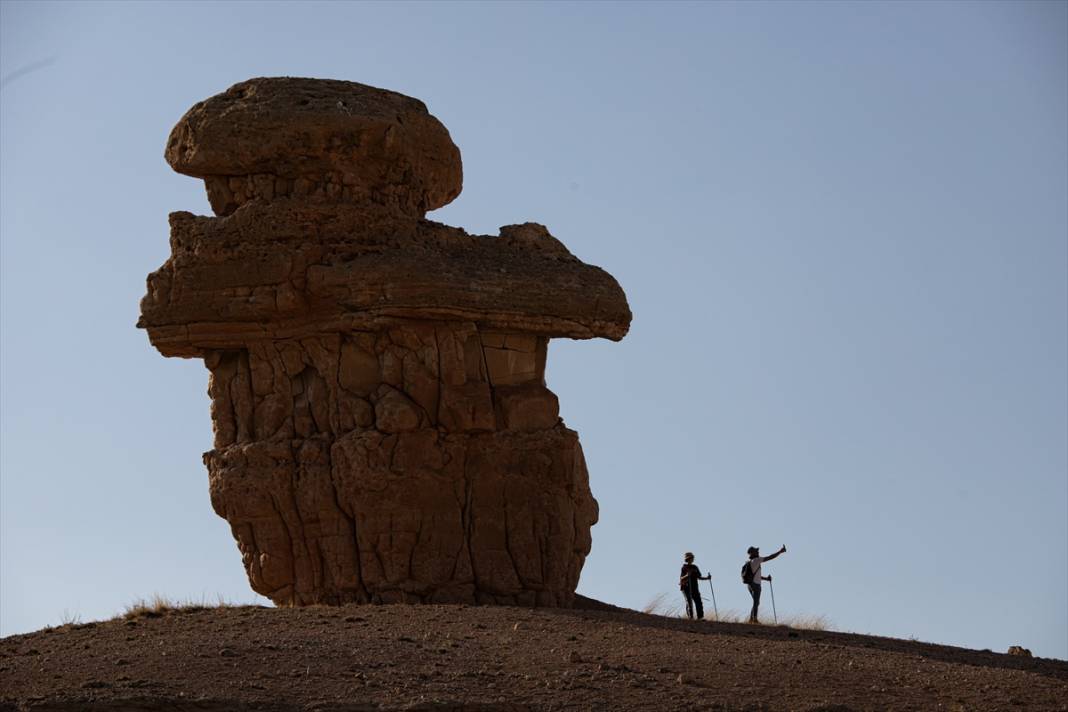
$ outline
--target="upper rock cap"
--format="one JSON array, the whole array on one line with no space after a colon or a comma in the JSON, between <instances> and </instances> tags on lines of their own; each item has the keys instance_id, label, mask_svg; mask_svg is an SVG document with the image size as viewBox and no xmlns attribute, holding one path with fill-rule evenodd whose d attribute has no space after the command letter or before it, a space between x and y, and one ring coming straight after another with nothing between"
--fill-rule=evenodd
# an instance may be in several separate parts
<instances>
[{"instance_id":1,"label":"upper rock cap","mask_svg":"<svg viewBox=\"0 0 1068 712\"><path fill-rule=\"evenodd\" d=\"M193 106L171 131L164 156L177 172L205 179L212 208L219 215L229 214L244 202L289 194L311 196L334 202L383 204L405 214L421 216L452 201L462 190L462 159L446 128L415 98L354 82L303 78L252 78Z\"/></svg>"}]
</instances>

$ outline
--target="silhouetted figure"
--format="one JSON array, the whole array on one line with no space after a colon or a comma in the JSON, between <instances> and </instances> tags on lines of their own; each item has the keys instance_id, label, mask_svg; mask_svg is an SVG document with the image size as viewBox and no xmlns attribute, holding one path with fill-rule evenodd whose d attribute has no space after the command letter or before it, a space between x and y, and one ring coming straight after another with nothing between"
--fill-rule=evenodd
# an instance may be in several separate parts
<instances>
[{"instance_id":1,"label":"silhouetted figure","mask_svg":"<svg viewBox=\"0 0 1068 712\"><path fill-rule=\"evenodd\" d=\"M787 550L784 544L778 552L766 557L759 556L759 547L749 547L747 551L750 560L743 567L743 580L747 585L753 600L749 623L758 623L758 611L761 594L761 580L772 581L771 576L762 576L761 571L762 563L774 559ZM748 578L746 574L746 566L748 570Z\"/></svg>"},{"instance_id":2,"label":"silhouetted figure","mask_svg":"<svg viewBox=\"0 0 1068 712\"><path fill-rule=\"evenodd\" d=\"M710 580L710 575L702 577L699 568L693 564L694 557L693 553L687 552L684 556L684 563L681 570L680 579L680 589L683 593L686 601L686 613L689 618L694 618L694 609L696 609L696 615L699 620L704 618L703 607L703 602L698 589L698 580Z\"/></svg>"}]
</instances>

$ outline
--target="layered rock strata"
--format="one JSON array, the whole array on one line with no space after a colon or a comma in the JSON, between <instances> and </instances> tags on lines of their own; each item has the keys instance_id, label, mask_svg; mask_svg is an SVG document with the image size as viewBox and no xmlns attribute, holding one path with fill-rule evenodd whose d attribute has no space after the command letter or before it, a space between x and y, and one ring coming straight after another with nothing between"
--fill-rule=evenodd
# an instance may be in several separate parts
<instances>
[{"instance_id":1,"label":"layered rock strata","mask_svg":"<svg viewBox=\"0 0 1068 712\"><path fill-rule=\"evenodd\" d=\"M278 78L249 80L194 106L172 131L165 155L174 169L204 179L215 217L171 214L171 258L149 277L139 324L164 356L202 357L209 369L214 448L205 455L213 508L231 524L253 589L280 604L367 602L466 602L567 606L571 603L598 514L578 437L559 419L557 398L544 383L547 342L552 337L621 339L632 318L623 292L610 274L578 260L542 226L531 223L503 227L498 236L480 236L423 219L426 211L448 203L461 192L461 159L445 128L415 99L351 82Z\"/></svg>"}]
</instances>

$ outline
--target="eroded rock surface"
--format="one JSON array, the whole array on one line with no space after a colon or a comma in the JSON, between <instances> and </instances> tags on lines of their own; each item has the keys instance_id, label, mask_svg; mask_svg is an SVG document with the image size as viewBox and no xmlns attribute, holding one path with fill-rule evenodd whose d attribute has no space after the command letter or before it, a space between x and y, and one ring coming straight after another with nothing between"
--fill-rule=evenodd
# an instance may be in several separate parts
<instances>
[{"instance_id":1,"label":"eroded rock surface","mask_svg":"<svg viewBox=\"0 0 1068 712\"><path fill-rule=\"evenodd\" d=\"M444 128L416 99L350 82L281 78L250 80L193 107L173 131L165 155L176 170L204 178L216 217L171 214L171 258L149 278L140 324L163 355L203 358L209 369L214 449L205 454L213 506L231 525L253 588L280 604L413 601L570 606L598 515L577 435L562 424L557 398L544 384L547 341L553 337L621 339L632 318L623 293L611 275L578 260L542 226L532 223L502 227L500 236L479 236L423 219L424 211L452 200L460 192L460 156Z\"/></svg>"}]
</instances>

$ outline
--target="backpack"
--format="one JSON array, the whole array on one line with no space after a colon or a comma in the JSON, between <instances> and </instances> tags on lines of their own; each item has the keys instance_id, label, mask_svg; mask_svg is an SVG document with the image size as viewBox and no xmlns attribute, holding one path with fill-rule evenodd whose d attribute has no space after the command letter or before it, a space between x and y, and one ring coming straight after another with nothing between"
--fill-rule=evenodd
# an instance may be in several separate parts
<instances>
[{"instance_id":1,"label":"backpack","mask_svg":"<svg viewBox=\"0 0 1068 712\"><path fill-rule=\"evenodd\" d=\"M748 560L743 566L741 570L741 577L744 584L753 584L753 571Z\"/></svg>"}]
</instances>

